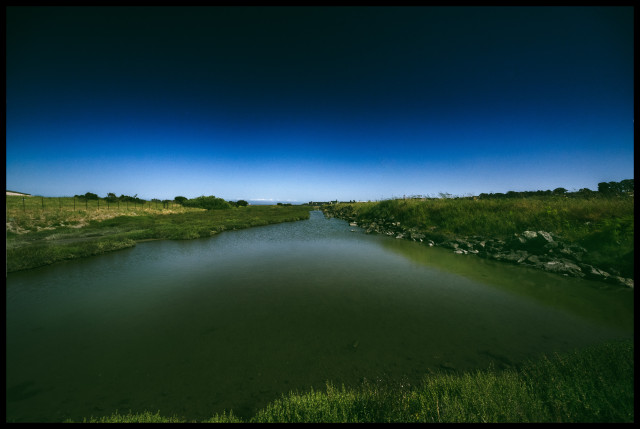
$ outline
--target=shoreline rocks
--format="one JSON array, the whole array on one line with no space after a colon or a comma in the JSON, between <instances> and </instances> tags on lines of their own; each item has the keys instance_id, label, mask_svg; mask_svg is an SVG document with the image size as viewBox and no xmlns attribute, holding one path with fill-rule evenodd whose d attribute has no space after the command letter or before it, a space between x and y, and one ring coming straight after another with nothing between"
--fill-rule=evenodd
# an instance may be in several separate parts
<instances>
[{"instance_id":1,"label":"shoreline rocks","mask_svg":"<svg viewBox=\"0 0 640 429\"><path fill-rule=\"evenodd\" d=\"M369 222L358 221L353 213L330 212L325 209L323 211L327 217L336 217L348 221L350 226L360 226L366 234L374 233L392 236L398 239L405 239L422 243L431 247L436 246L451 249L453 253L462 255L473 254L485 258L514 264L523 265L562 275L603 281L634 289L634 279L621 277L618 272L608 272L602 269L582 262L588 251L579 245L565 243L561 238L552 233L544 231L524 231L506 240L476 236L447 239L437 243L430 239L415 228L410 228L394 220L392 216L388 219L379 219Z\"/></svg>"}]
</instances>

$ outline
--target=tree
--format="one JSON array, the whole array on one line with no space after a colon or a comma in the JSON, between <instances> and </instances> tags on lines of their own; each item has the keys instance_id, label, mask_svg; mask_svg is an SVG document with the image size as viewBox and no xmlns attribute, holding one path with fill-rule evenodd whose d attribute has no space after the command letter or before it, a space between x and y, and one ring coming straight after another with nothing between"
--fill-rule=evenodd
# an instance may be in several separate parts
<instances>
[{"instance_id":1,"label":"tree","mask_svg":"<svg viewBox=\"0 0 640 429\"><path fill-rule=\"evenodd\" d=\"M188 199L186 197L182 196L176 196L174 199L175 202L179 204L184 204Z\"/></svg>"},{"instance_id":2,"label":"tree","mask_svg":"<svg viewBox=\"0 0 640 429\"><path fill-rule=\"evenodd\" d=\"M602 182L598 183L598 192L602 194L603 195L615 195L620 193L620 187L619 183L611 181L612 182Z\"/></svg>"},{"instance_id":3,"label":"tree","mask_svg":"<svg viewBox=\"0 0 640 429\"><path fill-rule=\"evenodd\" d=\"M583 197L591 197L595 195L596 193L596 192L588 188L582 188L576 192L577 195Z\"/></svg>"},{"instance_id":4,"label":"tree","mask_svg":"<svg viewBox=\"0 0 640 429\"><path fill-rule=\"evenodd\" d=\"M236 203L236 204L238 207L247 206L248 204L248 202L244 200L238 200Z\"/></svg>"},{"instance_id":5,"label":"tree","mask_svg":"<svg viewBox=\"0 0 640 429\"><path fill-rule=\"evenodd\" d=\"M567 189L560 187L555 189L554 188L553 193L555 195L563 195L567 193Z\"/></svg>"},{"instance_id":6,"label":"tree","mask_svg":"<svg viewBox=\"0 0 640 429\"><path fill-rule=\"evenodd\" d=\"M627 179L621 181L620 184L621 191L625 193L633 193L634 191L634 179Z\"/></svg>"}]
</instances>

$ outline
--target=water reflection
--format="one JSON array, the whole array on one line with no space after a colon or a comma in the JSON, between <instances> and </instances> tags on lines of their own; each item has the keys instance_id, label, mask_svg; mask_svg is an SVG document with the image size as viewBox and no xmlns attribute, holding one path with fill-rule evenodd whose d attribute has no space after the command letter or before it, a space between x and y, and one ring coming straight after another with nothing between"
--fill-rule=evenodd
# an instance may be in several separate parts
<instances>
[{"instance_id":1,"label":"water reflection","mask_svg":"<svg viewBox=\"0 0 640 429\"><path fill-rule=\"evenodd\" d=\"M404 240L381 240L381 245L395 253L402 255L419 264L440 269L522 296L551 307L566 311L591 321L633 332L633 290L597 281L578 279L545 272L524 266L517 266L480 258L474 255L458 255L447 249L426 247L422 245Z\"/></svg>"}]
</instances>

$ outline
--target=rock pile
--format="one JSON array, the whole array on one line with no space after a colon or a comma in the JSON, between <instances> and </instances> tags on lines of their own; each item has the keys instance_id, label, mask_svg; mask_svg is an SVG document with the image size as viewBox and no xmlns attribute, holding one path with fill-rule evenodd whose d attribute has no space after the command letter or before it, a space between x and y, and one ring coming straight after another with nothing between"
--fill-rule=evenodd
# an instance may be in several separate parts
<instances>
[{"instance_id":1,"label":"rock pile","mask_svg":"<svg viewBox=\"0 0 640 429\"><path fill-rule=\"evenodd\" d=\"M392 216L388 219L379 219L369 222L358 222L356 216L352 213L331 212L325 210L325 215L329 217L334 216L349 221L351 226L359 226L364 229L365 233L376 233L424 243L430 246L438 246L451 249L457 254L475 254L480 257L517 264L525 265L562 275L601 280L622 285L630 288L634 287L634 279L621 277L619 273L612 270L606 271L583 262L587 250L577 244L568 244L552 233L544 231L524 231L519 234L515 234L508 240L486 238L478 236L450 239L437 243L432 240L427 240L425 234L414 228L409 228L394 220Z\"/></svg>"}]
</instances>

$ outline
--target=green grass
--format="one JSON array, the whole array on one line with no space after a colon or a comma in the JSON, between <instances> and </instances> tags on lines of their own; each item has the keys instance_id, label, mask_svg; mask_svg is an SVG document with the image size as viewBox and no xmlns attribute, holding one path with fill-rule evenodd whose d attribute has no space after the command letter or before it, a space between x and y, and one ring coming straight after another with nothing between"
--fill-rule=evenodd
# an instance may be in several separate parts
<instances>
[{"instance_id":1,"label":"green grass","mask_svg":"<svg viewBox=\"0 0 640 429\"><path fill-rule=\"evenodd\" d=\"M634 348L631 340L608 343L564 354L555 354L526 362L518 368L501 371L490 369L460 374L438 373L427 375L420 386L407 386L400 383L375 383L365 382L357 388L336 387L328 382L325 391L292 392L269 404L245 421L250 422L515 422L634 422ZM186 422L191 420L174 416L169 418L147 412L122 415L117 412L110 416L85 419L85 422ZM215 415L204 422L243 422L231 412Z\"/></svg>"},{"instance_id":2,"label":"green grass","mask_svg":"<svg viewBox=\"0 0 640 429\"><path fill-rule=\"evenodd\" d=\"M147 203L148 207L144 209L127 208L121 203L120 208L83 210L70 208L55 209L55 199L45 200L45 209L48 203L52 210L42 210L32 206L29 210L16 209L16 198L21 205L21 197L7 197L7 230L6 234L7 272L29 269L65 260L97 255L120 249L134 246L137 241L153 239L190 239L208 237L223 231L305 219L309 217L309 206L252 206L232 208L221 210L208 210L175 206L164 210L160 204L158 209L152 208L153 203Z\"/></svg>"},{"instance_id":3,"label":"green grass","mask_svg":"<svg viewBox=\"0 0 640 429\"><path fill-rule=\"evenodd\" d=\"M378 202L344 203L329 207L329 211L351 213L361 222L385 219L423 232L427 238L437 241L463 236L478 236L504 239L527 230L553 232L568 242L584 246L589 252L584 262L603 267L613 267L625 277L633 278L634 234L634 198L626 196L588 198L556 196L539 197L487 199L460 198L388 200Z\"/></svg>"}]
</instances>

